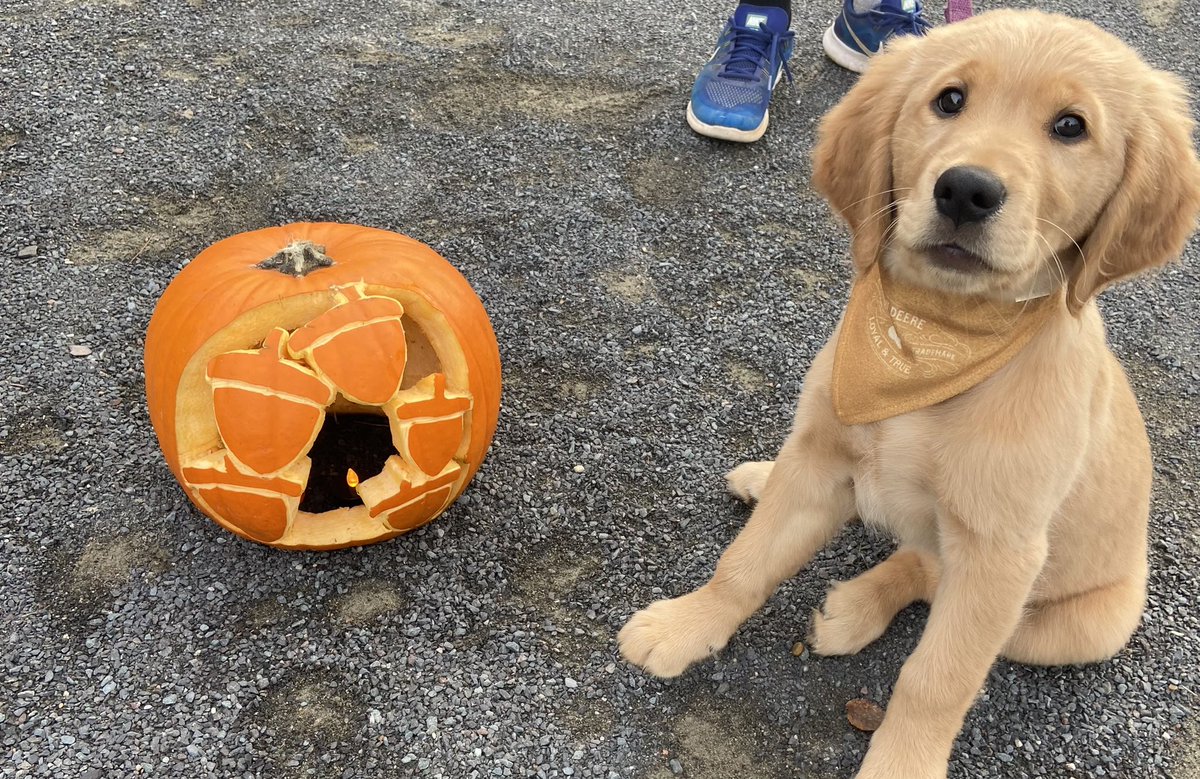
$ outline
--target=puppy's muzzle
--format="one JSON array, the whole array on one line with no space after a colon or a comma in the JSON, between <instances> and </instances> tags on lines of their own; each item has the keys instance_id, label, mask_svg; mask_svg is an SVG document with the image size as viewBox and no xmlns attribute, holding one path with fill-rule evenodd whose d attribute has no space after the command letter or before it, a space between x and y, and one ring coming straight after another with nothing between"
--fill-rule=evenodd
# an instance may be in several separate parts
<instances>
[{"instance_id":1,"label":"puppy's muzzle","mask_svg":"<svg viewBox=\"0 0 1200 779\"><path fill-rule=\"evenodd\" d=\"M956 228L969 224L982 222L997 212L1004 203L1007 193L1004 184L997 176L986 169L974 166L955 166L944 171L935 184L933 193L938 212L951 220Z\"/></svg>"}]
</instances>

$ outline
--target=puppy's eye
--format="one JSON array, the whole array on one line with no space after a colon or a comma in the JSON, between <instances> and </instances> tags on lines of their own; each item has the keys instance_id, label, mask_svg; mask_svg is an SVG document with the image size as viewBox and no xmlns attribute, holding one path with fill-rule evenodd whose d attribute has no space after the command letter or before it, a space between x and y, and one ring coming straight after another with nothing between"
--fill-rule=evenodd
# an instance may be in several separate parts
<instances>
[{"instance_id":1,"label":"puppy's eye","mask_svg":"<svg viewBox=\"0 0 1200 779\"><path fill-rule=\"evenodd\" d=\"M1052 130L1054 135L1064 140L1075 140L1080 138L1086 133L1086 127L1083 118L1075 114L1064 114L1055 120Z\"/></svg>"},{"instance_id":2,"label":"puppy's eye","mask_svg":"<svg viewBox=\"0 0 1200 779\"><path fill-rule=\"evenodd\" d=\"M937 113L943 116L951 116L957 114L963 110L965 106L966 98L964 92L960 89L955 87L951 87L943 90L937 97L934 102L934 107Z\"/></svg>"}]
</instances>

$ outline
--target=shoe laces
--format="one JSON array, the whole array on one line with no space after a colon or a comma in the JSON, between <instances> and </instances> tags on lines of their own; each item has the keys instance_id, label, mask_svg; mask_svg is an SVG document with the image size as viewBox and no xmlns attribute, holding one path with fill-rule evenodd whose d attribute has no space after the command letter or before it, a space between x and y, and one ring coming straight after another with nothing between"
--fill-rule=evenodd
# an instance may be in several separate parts
<instances>
[{"instance_id":1,"label":"shoe laces","mask_svg":"<svg viewBox=\"0 0 1200 779\"><path fill-rule=\"evenodd\" d=\"M764 60L768 63L765 67L771 79L775 77L770 64L776 60L780 46L794 38L794 33L790 30L778 34L768 31L761 25L757 28L735 26L731 19L730 24L733 31L732 41L725 60L722 76L726 78L743 81L753 81ZM786 60L780 57L785 74L790 84L792 79Z\"/></svg>"},{"instance_id":2,"label":"shoe laces","mask_svg":"<svg viewBox=\"0 0 1200 779\"><path fill-rule=\"evenodd\" d=\"M917 3L913 12L908 12L880 5L869 12L877 19L878 26L891 30L895 34L903 34L924 35L933 27L922 15L923 10L921 4Z\"/></svg>"}]
</instances>

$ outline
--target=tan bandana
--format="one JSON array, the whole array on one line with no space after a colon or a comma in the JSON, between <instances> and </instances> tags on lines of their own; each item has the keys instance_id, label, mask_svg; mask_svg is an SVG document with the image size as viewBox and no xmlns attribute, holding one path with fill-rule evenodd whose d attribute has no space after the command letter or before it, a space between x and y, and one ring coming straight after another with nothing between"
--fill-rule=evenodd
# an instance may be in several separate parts
<instances>
[{"instance_id":1,"label":"tan bandana","mask_svg":"<svg viewBox=\"0 0 1200 779\"><path fill-rule=\"evenodd\" d=\"M1001 369L1028 343L1062 301L1061 291L1023 302L999 302L978 297L965 297L914 286L888 276L877 263L857 278L853 286L836 345L832 390L835 413L844 424L851 425L878 421L937 404L967 391Z\"/></svg>"}]
</instances>

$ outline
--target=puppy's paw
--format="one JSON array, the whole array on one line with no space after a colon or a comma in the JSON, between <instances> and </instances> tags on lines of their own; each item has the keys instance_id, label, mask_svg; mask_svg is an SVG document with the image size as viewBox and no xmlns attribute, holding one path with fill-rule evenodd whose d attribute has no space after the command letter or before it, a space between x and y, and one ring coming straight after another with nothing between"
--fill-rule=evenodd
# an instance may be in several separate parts
<instances>
[{"instance_id":1,"label":"puppy's paw","mask_svg":"<svg viewBox=\"0 0 1200 779\"><path fill-rule=\"evenodd\" d=\"M757 501L761 496L774 465L773 461L743 462L726 475L729 492L745 502L750 503Z\"/></svg>"},{"instance_id":2,"label":"puppy's paw","mask_svg":"<svg viewBox=\"0 0 1200 779\"><path fill-rule=\"evenodd\" d=\"M813 611L809 639L810 645L816 653L828 656L856 654L884 633L893 616L884 608L874 587L855 580L835 584L828 593L822 609Z\"/></svg>"},{"instance_id":3,"label":"puppy's paw","mask_svg":"<svg viewBox=\"0 0 1200 779\"><path fill-rule=\"evenodd\" d=\"M724 608L701 590L679 598L658 601L636 613L622 629L618 636L619 650L626 660L643 668L652 675L665 678L678 676L693 663L712 656L725 646L737 624L730 625Z\"/></svg>"}]
</instances>

